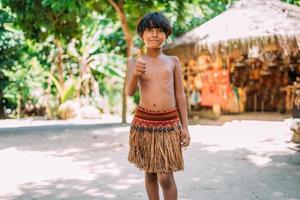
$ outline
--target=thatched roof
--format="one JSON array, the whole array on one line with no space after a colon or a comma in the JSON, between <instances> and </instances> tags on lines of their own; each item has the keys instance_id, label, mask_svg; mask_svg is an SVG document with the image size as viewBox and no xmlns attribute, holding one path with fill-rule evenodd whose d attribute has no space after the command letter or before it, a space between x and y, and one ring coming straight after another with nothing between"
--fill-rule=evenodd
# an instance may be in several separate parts
<instances>
[{"instance_id":1,"label":"thatched roof","mask_svg":"<svg viewBox=\"0 0 300 200\"><path fill-rule=\"evenodd\" d=\"M222 47L231 48L237 47L237 45L241 45L245 49L254 45L259 45L276 41L284 50L286 54L291 48L300 48L300 7L281 2L280 0L241 0L234 3L230 8L214 18L200 26L186 33L170 44L166 46L167 51L178 48L182 50L183 47L192 45L199 48L206 48L213 51L221 45Z\"/></svg>"}]
</instances>

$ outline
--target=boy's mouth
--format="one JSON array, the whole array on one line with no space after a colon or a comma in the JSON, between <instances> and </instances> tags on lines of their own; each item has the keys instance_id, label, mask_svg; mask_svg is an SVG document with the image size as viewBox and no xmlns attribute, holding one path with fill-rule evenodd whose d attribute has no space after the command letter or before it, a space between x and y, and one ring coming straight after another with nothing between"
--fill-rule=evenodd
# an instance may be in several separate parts
<instances>
[{"instance_id":1,"label":"boy's mouth","mask_svg":"<svg viewBox=\"0 0 300 200\"><path fill-rule=\"evenodd\" d=\"M148 40L151 42L160 42L157 40Z\"/></svg>"}]
</instances>

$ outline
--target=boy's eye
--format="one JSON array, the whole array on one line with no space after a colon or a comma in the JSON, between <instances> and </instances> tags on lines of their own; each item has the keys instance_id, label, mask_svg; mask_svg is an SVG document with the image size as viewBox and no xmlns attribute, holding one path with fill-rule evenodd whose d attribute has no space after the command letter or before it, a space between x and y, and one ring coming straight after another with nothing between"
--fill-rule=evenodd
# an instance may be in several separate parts
<instances>
[{"instance_id":1,"label":"boy's eye","mask_svg":"<svg viewBox=\"0 0 300 200\"><path fill-rule=\"evenodd\" d=\"M159 33L163 32L163 29L161 28L147 28L145 31L153 33L151 32L159 32Z\"/></svg>"}]
</instances>

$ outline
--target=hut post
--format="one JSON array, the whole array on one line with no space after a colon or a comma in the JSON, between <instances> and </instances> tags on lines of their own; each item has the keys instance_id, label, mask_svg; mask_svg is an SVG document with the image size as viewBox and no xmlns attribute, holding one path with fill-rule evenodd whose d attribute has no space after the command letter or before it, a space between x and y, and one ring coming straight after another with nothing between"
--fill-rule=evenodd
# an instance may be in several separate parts
<instances>
[{"instance_id":1,"label":"hut post","mask_svg":"<svg viewBox=\"0 0 300 200\"><path fill-rule=\"evenodd\" d=\"M191 109L190 94L190 77L189 79L190 75L190 68L189 64L190 54L190 48L189 46L185 46L187 47L187 51L184 52L187 52L186 57L187 77L187 96L186 94L187 101L187 105L189 115L191 113Z\"/></svg>"},{"instance_id":2,"label":"hut post","mask_svg":"<svg viewBox=\"0 0 300 200\"><path fill-rule=\"evenodd\" d=\"M186 99L188 111L189 114L191 112L191 108L190 95L190 77L189 79L190 75L190 69L189 65L186 65L187 71L186 69L187 75L186 73L187 77L187 89L186 87L187 91Z\"/></svg>"}]
</instances>

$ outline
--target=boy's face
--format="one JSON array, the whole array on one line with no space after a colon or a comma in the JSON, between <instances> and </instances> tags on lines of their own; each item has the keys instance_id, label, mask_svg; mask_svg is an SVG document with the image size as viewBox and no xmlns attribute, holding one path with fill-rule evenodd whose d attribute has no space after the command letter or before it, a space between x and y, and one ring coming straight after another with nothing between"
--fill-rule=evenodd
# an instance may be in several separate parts
<instances>
[{"instance_id":1,"label":"boy's face","mask_svg":"<svg viewBox=\"0 0 300 200\"><path fill-rule=\"evenodd\" d=\"M147 28L143 33L142 38L147 48L161 48L163 45L166 39L166 34L164 33L162 28Z\"/></svg>"}]
</instances>

